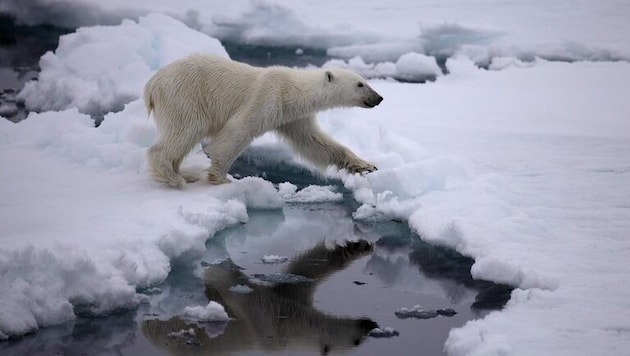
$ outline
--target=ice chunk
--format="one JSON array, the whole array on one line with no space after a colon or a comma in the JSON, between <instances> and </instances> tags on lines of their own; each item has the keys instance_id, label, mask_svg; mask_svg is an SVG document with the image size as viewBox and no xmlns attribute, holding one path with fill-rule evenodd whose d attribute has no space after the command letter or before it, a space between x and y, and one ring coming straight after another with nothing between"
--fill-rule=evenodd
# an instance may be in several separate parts
<instances>
[{"instance_id":1,"label":"ice chunk","mask_svg":"<svg viewBox=\"0 0 630 356\"><path fill-rule=\"evenodd\" d=\"M190 306L185 308L183 314L188 317L194 318L200 321L225 321L230 320L222 305L214 301L210 301L207 306Z\"/></svg>"},{"instance_id":2,"label":"ice chunk","mask_svg":"<svg viewBox=\"0 0 630 356\"><path fill-rule=\"evenodd\" d=\"M187 329L182 329L178 331L168 333L167 336L169 338L183 341L184 342L189 345L199 345L199 341L197 338L196 333L194 328L191 328Z\"/></svg>"},{"instance_id":3,"label":"ice chunk","mask_svg":"<svg viewBox=\"0 0 630 356\"><path fill-rule=\"evenodd\" d=\"M160 14L153 14L141 17L138 21L124 20L119 26L100 26L79 28L76 32L61 36L58 47L54 53L48 52L40 60L41 73L38 80L27 83L18 97L24 101L28 110L42 111L47 110L62 110L77 106L80 112L96 116L101 116L109 112L122 110L125 104L140 98L144 84L154 71L179 58L196 52L210 53L226 57L227 53L218 40L191 29L182 23L170 17Z\"/></svg>"},{"instance_id":4,"label":"ice chunk","mask_svg":"<svg viewBox=\"0 0 630 356\"><path fill-rule=\"evenodd\" d=\"M191 328L187 329L182 329L178 331L174 332L167 333L167 337L172 338L182 338L193 337L195 334L194 328Z\"/></svg>"},{"instance_id":5,"label":"ice chunk","mask_svg":"<svg viewBox=\"0 0 630 356\"><path fill-rule=\"evenodd\" d=\"M252 292L253 290L252 288L246 285L242 285L238 284L240 285L236 285L229 288L229 291L240 294L247 294Z\"/></svg>"},{"instance_id":6,"label":"ice chunk","mask_svg":"<svg viewBox=\"0 0 630 356\"><path fill-rule=\"evenodd\" d=\"M375 328L371 330L368 334L368 336L376 338L389 338L401 335L399 333L399 332L391 327L387 327L383 328Z\"/></svg>"},{"instance_id":7,"label":"ice chunk","mask_svg":"<svg viewBox=\"0 0 630 356\"><path fill-rule=\"evenodd\" d=\"M444 309L424 309L421 305L416 305L411 308L401 308L395 311L396 316L401 319L411 318L424 319L429 319L434 318L438 316L444 316L449 317L453 316L457 314L454 310L450 308Z\"/></svg>"},{"instance_id":8,"label":"ice chunk","mask_svg":"<svg viewBox=\"0 0 630 356\"><path fill-rule=\"evenodd\" d=\"M410 52L401 56L396 63L396 76L397 78L416 82L428 80L432 80L443 74L437 63L436 58L414 52Z\"/></svg>"},{"instance_id":9,"label":"ice chunk","mask_svg":"<svg viewBox=\"0 0 630 356\"><path fill-rule=\"evenodd\" d=\"M274 255L266 255L262 257L262 262L267 264L282 263L286 262L288 261L288 257L284 256Z\"/></svg>"},{"instance_id":10,"label":"ice chunk","mask_svg":"<svg viewBox=\"0 0 630 356\"><path fill-rule=\"evenodd\" d=\"M274 274L253 274L252 276L253 278L264 282L280 284L295 284L311 282L313 280L302 276L289 273L276 273Z\"/></svg>"}]
</instances>

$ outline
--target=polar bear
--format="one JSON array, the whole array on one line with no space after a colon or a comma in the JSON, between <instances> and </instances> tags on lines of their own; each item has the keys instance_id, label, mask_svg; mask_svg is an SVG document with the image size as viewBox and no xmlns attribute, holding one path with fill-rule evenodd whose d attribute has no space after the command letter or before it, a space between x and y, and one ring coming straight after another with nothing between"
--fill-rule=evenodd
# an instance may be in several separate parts
<instances>
[{"instance_id":1,"label":"polar bear","mask_svg":"<svg viewBox=\"0 0 630 356\"><path fill-rule=\"evenodd\" d=\"M203 148L212 161L208 173L208 181L213 184L227 183L227 172L235 160L255 138L269 131L275 131L288 142L299 155L320 167L333 165L352 173L373 172L376 167L361 158L320 130L314 115L319 111L339 107L354 107L373 108L383 100L382 96L372 89L362 77L350 71L341 69L296 69L277 66L261 68L215 56L197 54L176 61L159 70L147 83L144 90L144 99L149 116L153 111L159 139L148 151L148 160L154 179L171 187L180 188L187 182L196 181L195 177L180 173L179 167L183 159L195 145L208 138L211 142Z\"/></svg>"}]
</instances>

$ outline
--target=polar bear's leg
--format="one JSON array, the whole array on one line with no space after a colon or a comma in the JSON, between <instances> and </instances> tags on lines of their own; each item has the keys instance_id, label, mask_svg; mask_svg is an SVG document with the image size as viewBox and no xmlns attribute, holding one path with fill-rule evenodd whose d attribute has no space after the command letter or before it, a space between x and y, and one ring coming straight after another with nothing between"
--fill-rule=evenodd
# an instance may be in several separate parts
<instances>
[{"instance_id":1,"label":"polar bear's leg","mask_svg":"<svg viewBox=\"0 0 630 356\"><path fill-rule=\"evenodd\" d=\"M148 160L153 176L156 181L164 183L175 188L182 188L187 181L194 181L193 177L188 176L184 177L179 173L179 168L184 158L195 144L197 139L196 135L190 135L190 137L182 137L167 133L159 138L157 143L148 150Z\"/></svg>"},{"instance_id":2,"label":"polar bear's leg","mask_svg":"<svg viewBox=\"0 0 630 356\"><path fill-rule=\"evenodd\" d=\"M168 153L169 149L162 142L158 142L148 150L148 161L153 178L160 183L164 183L173 188L182 188L186 181L173 169L173 160L168 158L169 157Z\"/></svg>"},{"instance_id":3,"label":"polar bear's leg","mask_svg":"<svg viewBox=\"0 0 630 356\"><path fill-rule=\"evenodd\" d=\"M211 166L208 172L208 179L210 183L215 185L229 183L227 177L227 173L233 163L236 159L252 141L254 137L244 124L241 116L237 116L230 119L223 129L216 135L212 137L210 143L204 147L204 151L212 160Z\"/></svg>"},{"instance_id":4,"label":"polar bear's leg","mask_svg":"<svg viewBox=\"0 0 630 356\"><path fill-rule=\"evenodd\" d=\"M375 166L363 160L357 156L349 149L334 140L320 129L315 120L314 115L304 119L296 120L281 126L275 130L285 138L289 143L301 156L319 166L325 167L329 165L336 165L338 168L347 170L351 173L356 173L371 172L377 170Z\"/></svg>"}]
</instances>

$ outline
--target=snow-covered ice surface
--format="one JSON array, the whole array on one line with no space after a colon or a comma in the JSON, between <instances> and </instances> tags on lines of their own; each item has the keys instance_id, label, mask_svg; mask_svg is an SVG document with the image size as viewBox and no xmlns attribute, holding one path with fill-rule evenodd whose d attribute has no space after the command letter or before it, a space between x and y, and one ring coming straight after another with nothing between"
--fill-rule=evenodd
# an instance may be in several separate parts
<instances>
[{"instance_id":1,"label":"snow-covered ice surface","mask_svg":"<svg viewBox=\"0 0 630 356\"><path fill-rule=\"evenodd\" d=\"M56 20L59 25L119 24L123 18L132 17L118 26L83 28L61 39L58 52L43 57L40 83L29 85L21 95L31 107L43 111L18 124L0 120L0 240L0 340L75 320L78 315L105 315L138 306L146 300L142 290L165 281L174 261L199 259L207 253L205 241L223 228L248 222L252 209L277 209L306 189L279 188L263 178L247 177L222 187L208 187L202 181L175 192L152 182L146 173L144 154L155 138L154 128L139 99L144 81L160 66L196 50L226 55L218 40L250 44L321 48L353 68L374 71L374 76L435 75L437 81L422 85L376 80L370 83L386 99L376 110L331 110L319 116L325 130L379 167L379 171L360 178L329 170L327 176L339 178L361 206L352 214L358 222L404 221L425 241L451 247L475 260L472 276L517 286L506 308L452 330L444 346L451 355L619 355L630 349L630 241L630 103L627 99L630 80L629 3L622 1L495 2L425 1L315 3L183 1L107 1L2 1L0 9L29 24ZM266 159L295 165L285 147L272 136L263 136L251 150L267 153ZM199 173L209 162L195 150L184 164ZM200 31L196 32L164 14L141 17L151 11L165 13ZM105 117L102 124L95 129L89 115ZM448 74L436 73L432 57ZM326 192L316 187L312 200ZM284 253L278 245L266 253Z\"/></svg>"}]
</instances>

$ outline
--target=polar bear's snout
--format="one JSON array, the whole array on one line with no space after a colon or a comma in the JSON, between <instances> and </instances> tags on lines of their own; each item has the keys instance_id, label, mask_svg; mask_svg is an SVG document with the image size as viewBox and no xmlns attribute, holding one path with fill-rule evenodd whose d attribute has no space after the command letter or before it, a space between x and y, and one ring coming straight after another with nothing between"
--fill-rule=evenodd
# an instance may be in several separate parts
<instances>
[{"instance_id":1,"label":"polar bear's snout","mask_svg":"<svg viewBox=\"0 0 630 356\"><path fill-rule=\"evenodd\" d=\"M383 97L373 90L372 89L367 97L363 102L366 107L371 108L372 108L378 105L383 101Z\"/></svg>"}]
</instances>

